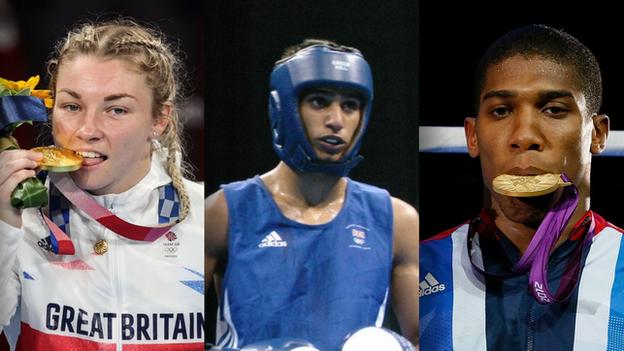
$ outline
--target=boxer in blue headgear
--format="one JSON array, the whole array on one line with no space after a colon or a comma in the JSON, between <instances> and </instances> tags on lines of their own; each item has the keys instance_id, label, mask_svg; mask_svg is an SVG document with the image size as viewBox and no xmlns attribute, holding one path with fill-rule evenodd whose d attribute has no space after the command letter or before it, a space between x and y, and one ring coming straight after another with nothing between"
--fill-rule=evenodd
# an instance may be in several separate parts
<instances>
[{"instance_id":1,"label":"boxer in blue headgear","mask_svg":"<svg viewBox=\"0 0 624 351\"><path fill-rule=\"evenodd\" d=\"M323 173L344 176L363 159L358 153L370 115L373 96L373 82L370 67L359 51L352 48L326 45L318 43L305 48L277 62L271 75L271 86L269 110L273 141L273 146L279 157L289 166L298 171ZM299 103L301 95L318 86L343 90L347 89L358 93L362 100L362 116L358 130L347 150L339 162L324 162L319 160L308 139L299 112Z\"/></svg>"},{"instance_id":2,"label":"boxer in blue headgear","mask_svg":"<svg viewBox=\"0 0 624 351\"><path fill-rule=\"evenodd\" d=\"M241 347L257 343L272 344L266 340L280 338L305 340L321 351L338 350L347 335L366 326L381 326L387 304L391 302L404 335L416 343L418 331L418 214L412 206L391 196L385 190L349 179L345 176L361 159L358 152L369 117L373 98L372 77L369 66L358 50L319 40L307 40L303 44L287 50L272 72L270 90L270 117L274 148L282 161L271 171L247 180L228 184L206 200L206 273L210 278L214 274L220 300L216 342L219 347Z\"/></svg>"}]
</instances>

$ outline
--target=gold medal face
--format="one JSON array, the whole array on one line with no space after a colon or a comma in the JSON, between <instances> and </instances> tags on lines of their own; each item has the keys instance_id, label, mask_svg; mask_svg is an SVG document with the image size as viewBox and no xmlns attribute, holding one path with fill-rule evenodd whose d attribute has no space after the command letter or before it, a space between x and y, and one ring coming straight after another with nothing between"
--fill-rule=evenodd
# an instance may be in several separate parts
<instances>
[{"instance_id":1,"label":"gold medal face","mask_svg":"<svg viewBox=\"0 0 624 351\"><path fill-rule=\"evenodd\" d=\"M568 182L564 182L558 174L548 173L534 176L522 176L503 174L496 177L493 181L493 188L495 192L503 195L515 197L533 197L547 194L552 192L563 186L572 185Z\"/></svg>"},{"instance_id":2,"label":"gold medal face","mask_svg":"<svg viewBox=\"0 0 624 351\"><path fill-rule=\"evenodd\" d=\"M79 169L82 165L83 158L72 151L65 149L54 147L36 147L31 150L43 153L43 158L39 163L40 170L46 170L52 172L70 172Z\"/></svg>"},{"instance_id":3,"label":"gold medal face","mask_svg":"<svg viewBox=\"0 0 624 351\"><path fill-rule=\"evenodd\" d=\"M108 250L108 245L106 241L107 240L101 239L103 240L100 240L94 244L94 250L97 255L101 255L105 254Z\"/></svg>"}]
</instances>

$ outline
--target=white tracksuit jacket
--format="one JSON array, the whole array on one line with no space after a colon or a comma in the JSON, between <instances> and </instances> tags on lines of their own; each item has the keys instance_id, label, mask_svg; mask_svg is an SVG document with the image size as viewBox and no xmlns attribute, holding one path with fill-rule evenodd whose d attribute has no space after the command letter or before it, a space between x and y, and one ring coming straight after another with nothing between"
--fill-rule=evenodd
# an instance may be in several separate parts
<instances>
[{"instance_id":1,"label":"white tracksuit jacket","mask_svg":"<svg viewBox=\"0 0 624 351\"><path fill-rule=\"evenodd\" d=\"M204 280L203 223L204 193L201 185L187 181L186 186L191 199L190 213L186 219L172 228L173 235L164 235L153 242L133 241L110 231L81 211L74 208L70 210L70 235L76 249L76 255L58 256L46 249L45 240L50 232L37 211L30 209L23 212L23 225L20 230L0 221L0 331L4 330L14 350L27 351L81 350L204 350ZM135 224L150 226L158 223L159 187L172 181L158 161L154 161L148 174L134 187L122 194L94 196L97 202L125 220ZM109 247L108 252L102 255L94 254L94 244L101 239L107 240Z\"/></svg>"}]
</instances>

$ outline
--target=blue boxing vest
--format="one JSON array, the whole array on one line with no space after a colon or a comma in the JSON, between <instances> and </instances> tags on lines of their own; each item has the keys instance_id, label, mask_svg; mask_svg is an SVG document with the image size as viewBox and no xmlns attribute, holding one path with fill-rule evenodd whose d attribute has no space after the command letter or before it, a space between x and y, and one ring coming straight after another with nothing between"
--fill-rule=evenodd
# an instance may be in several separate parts
<instances>
[{"instance_id":1,"label":"blue boxing vest","mask_svg":"<svg viewBox=\"0 0 624 351\"><path fill-rule=\"evenodd\" d=\"M224 278L218 315L217 342L218 346L241 347L254 342L277 337L297 338L307 340L323 351L335 351L349 333L366 326L381 326L389 290L392 262L392 237L393 217L390 195L384 190L348 179L345 201L339 214L330 222L319 225L302 224L286 218L281 212L260 178L251 179L223 186L229 213L229 240L227 269Z\"/></svg>"}]
</instances>

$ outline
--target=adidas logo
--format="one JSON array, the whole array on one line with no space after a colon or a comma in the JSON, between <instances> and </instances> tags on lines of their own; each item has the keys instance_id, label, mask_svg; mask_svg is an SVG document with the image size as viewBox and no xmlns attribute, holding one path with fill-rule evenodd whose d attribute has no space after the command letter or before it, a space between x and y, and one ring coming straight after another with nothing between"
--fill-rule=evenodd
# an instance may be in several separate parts
<instances>
[{"instance_id":1,"label":"adidas logo","mask_svg":"<svg viewBox=\"0 0 624 351\"><path fill-rule=\"evenodd\" d=\"M273 231L265 237L258 246L258 247L262 248L267 247L285 247L287 246L287 242L283 240L280 236L276 231Z\"/></svg>"},{"instance_id":2,"label":"adidas logo","mask_svg":"<svg viewBox=\"0 0 624 351\"><path fill-rule=\"evenodd\" d=\"M435 293L440 292L445 290L445 285L439 283L431 273L427 273L423 281L419 282L419 297L430 295Z\"/></svg>"},{"instance_id":3,"label":"adidas logo","mask_svg":"<svg viewBox=\"0 0 624 351\"><path fill-rule=\"evenodd\" d=\"M50 236L48 236L45 238L40 239L37 243L38 246L46 251L53 252L52 242Z\"/></svg>"}]
</instances>

